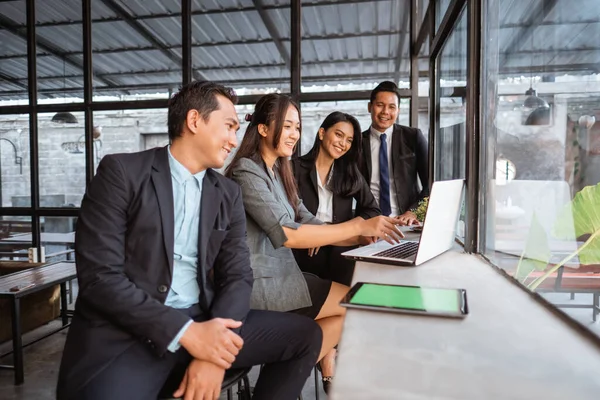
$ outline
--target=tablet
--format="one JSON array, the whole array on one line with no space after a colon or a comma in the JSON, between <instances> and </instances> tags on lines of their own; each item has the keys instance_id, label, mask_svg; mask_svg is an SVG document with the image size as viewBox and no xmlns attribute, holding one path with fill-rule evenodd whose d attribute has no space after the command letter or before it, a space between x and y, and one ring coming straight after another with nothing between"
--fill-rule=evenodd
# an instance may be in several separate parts
<instances>
[{"instance_id":1,"label":"tablet","mask_svg":"<svg viewBox=\"0 0 600 400\"><path fill-rule=\"evenodd\" d=\"M339 304L345 307L372 310L425 315L453 317L464 318L468 313L466 291L463 289L431 288L415 286L394 285L357 282Z\"/></svg>"}]
</instances>

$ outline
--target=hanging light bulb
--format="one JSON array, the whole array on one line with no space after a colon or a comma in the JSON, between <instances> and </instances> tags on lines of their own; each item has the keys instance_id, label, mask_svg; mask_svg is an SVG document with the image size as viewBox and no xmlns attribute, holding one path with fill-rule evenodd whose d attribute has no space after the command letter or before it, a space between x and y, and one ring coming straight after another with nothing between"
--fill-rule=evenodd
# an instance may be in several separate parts
<instances>
[{"instance_id":1,"label":"hanging light bulb","mask_svg":"<svg viewBox=\"0 0 600 400\"><path fill-rule=\"evenodd\" d=\"M60 123L77 124L78 122L77 118L71 113L69 112L58 112L53 116L51 121L55 123Z\"/></svg>"},{"instance_id":2,"label":"hanging light bulb","mask_svg":"<svg viewBox=\"0 0 600 400\"><path fill-rule=\"evenodd\" d=\"M542 98L537 96L537 92L530 85L530 87L525 93L528 97L524 100L523 106L527 108L535 109L539 107L549 107L548 103L543 99Z\"/></svg>"}]
</instances>

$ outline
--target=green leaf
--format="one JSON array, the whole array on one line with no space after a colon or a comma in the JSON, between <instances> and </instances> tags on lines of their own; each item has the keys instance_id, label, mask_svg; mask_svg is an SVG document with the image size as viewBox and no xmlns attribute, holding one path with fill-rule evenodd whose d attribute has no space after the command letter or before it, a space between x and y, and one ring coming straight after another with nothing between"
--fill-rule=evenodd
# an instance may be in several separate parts
<instances>
[{"instance_id":1,"label":"green leaf","mask_svg":"<svg viewBox=\"0 0 600 400\"><path fill-rule=\"evenodd\" d=\"M542 271L546 268L551 256L551 252L549 246L548 238L545 230L539 221L535 212L532 217L531 224L524 250L519 261L515 275L515 277L519 282L523 282L531 272L535 270Z\"/></svg>"},{"instance_id":2,"label":"green leaf","mask_svg":"<svg viewBox=\"0 0 600 400\"><path fill-rule=\"evenodd\" d=\"M553 227L553 235L560 239L573 240L571 236L572 228L574 227L576 238L586 237L584 244L574 252L566 257L560 262L547 271L528 286L531 290L535 290L544 280L575 256L579 254L579 262L584 265L595 264L600 263L600 184L593 186L588 186L578 192L570 203L566 205L559 215Z\"/></svg>"},{"instance_id":3,"label":"green leaf","mask_svg":"<svg viewBox=\"0 0 600 400\"><path fill-rule=\"evenodd\" d=\"M585 235L590 235L590 243L579 252L579 259L581 264L587 265L600 263L600 184L593 186L588 186L584 188L576 194L571 203L567 204L558 217L553 228L553 235L558 238L570 240L569 234L572 230L571 224L573 224L575 232L575 237L579 238Z\"/></svg>"}]
</instances>

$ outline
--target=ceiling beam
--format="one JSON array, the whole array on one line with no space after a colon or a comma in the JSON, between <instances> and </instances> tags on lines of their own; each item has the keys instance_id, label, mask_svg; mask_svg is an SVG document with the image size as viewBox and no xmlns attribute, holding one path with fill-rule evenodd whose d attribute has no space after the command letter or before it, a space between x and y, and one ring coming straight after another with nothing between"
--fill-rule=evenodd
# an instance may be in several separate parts
<instances>
[{"instance_id":1,"label":"ceiling beam","mask_svg":"<svg viewBox=\"0 0 600 400\"><path fill-rule=\"evenodd\" d=\"M291 61L290 56L287 51L283 44L282 39L273 21L269 15L262 0L252 0L255 7L260 17L275 45L282 59L288 68L292 67L291 66Z\"/></svg>"},{"instance_id":2,"label":"ceiling beam","mask_svg":"<svg viewBox=\"0 0 600 400\"><path fill-rule=\"evenodd\" d=\"M353 74L334 76L327 75L325 76L303 76L303 83L329 82L340 81L351 81L355 82L359 80L366 81L372 80L374 82L381 80L389 79L389 73L375 73L371 74ZM272 77L260 79L245 79L217 80L216 82L226 85L245 86L259 85L270 86L270 87L288 84L291 79L278 77L273 78ZM169 88L176 88L180 84L162 83L148 84L124 85L118 88L104 87L96 87L94 92L115 92L119 90L150 90L165 91ZM38 89L39 94L64 93L80 93L82 88L68 88L64 89ZM3 91L4 97L14 95L24 94L20 91Z\"/></svg>"},{"instance_id":3,"label":"ceiling beam","mask_svg":"<svg viewBox=\"0 0 600 400\"><path fill-rule=\"evenodd\" d=\"M276 63L272 64L259 64L235 65L212 67L201 67L195 66L201 71L225 71L264 68L279 68L287 66L283 63ZM309 65L330 65L354 63L380 63L393 61L393 58L386 58L381 57L377 58L357 59L320 60L318 61L311 61ZM111 78L112 77L121 77L121 78L134 76L161 75L172 73L178 73L182 72L181 68L176 69L167 69L143 71L139 71L119 72L102 75L101 77ZM63 78L63 76L47 76L38 78L39 81L52 80L59 78ZM82 75L72 75L64 77L68 79L76 79L82 77ZM27 81L24 77L21 81Z\"/></svg>"},{"instance_id":4,"label":"ceiling beam","mask_svg":"<svg viewBox=\"0 0 600 400\"><path fill-rule=\"evenodd\" d=\"M236 13L252 11L257 11L256 7L250 6L243 6L239 7L229 7L207 10L196 10L191 13L192 16L219 14ZM302 8L329 6L364 3L373 3L373 0L348 0L326 1L319 0L315 2L302 2ZM182 12L174 12L172 13L160 13L148 15L142 15L134 17L138 21L157 19L177 18L181 18ZM57 21L41 23L37 24L36 27L47 27L71 25L81 25L83 20L69 20L67 21ZM285 9L290 9L289 4L281 3L283 4L264 5L264 10ZM117 17L92 19L92 23L117 22L123 21Z\"/></svg>"},{"instance_id":5,"label":"ceiling beam","mask_svg":"<svg viewBox=\"0 0 600 400\"><path fill-rule=\"evenodd\" d=\"M415 55L421 54L421 49L425 43L425 39L429 37L430 27L429 28L430 20L430 15L431 9L436 5L433 3L429 3L419 30L416 42L414 47Z\"/></svg>"},{"instance_id":6,"label":"ceiling beam","mask_svg":"<svg viewBox=\"0 0 600 400\"><path fill-rule=\"evenodd\" d=\"M498 72L502 75L520 75L534 73L538 74L568 72L581 72L600 73L600 63L580 63L578 64L546 65L531 69L531 66L526 66L504 67ZM331 65L351 63L380 63L394 61L390 58L370 58L368 59L349 59L312 61L310 65ZM124 78L134 76L147 75L147 76L181 72L181 69L165 69L163 70L120 72L118 73L101 75L100 78L104 78L109 79L113 77L119 77ZM202 71L221 71L263 68L286 67L282 62L277 64L263 64L243 65L227 66L204 68L198 68ZM65 78L68 79L77 79L82 77L82 75L70 75L68 76L57 76L37 77L40 82ZM12 78L5 79L11 83L18 84L25 88L26 78ZM444 71L444 74L449 74L450 77L459 74L464 75L464 71ZM420 77L428 77L428 70L419 72ZM172 85L177 85L174 83L160 83L165 87ZM421 55L420 59L428 60L427 57ZM340 77L338 75L333 75L332 78ZM53 89L58 92L62 89ZM74 90L77 88L70 88Z\"/></svg>"},{"instance_id":7,"label":"ceiling beam","mask_svg":"<svg viewBox=\"0 0 600 400\"><path fill-rule=\"evenodd\" d=\"M344 81L361 81L366 82L370 81L377 82L381 80L389 79L389 73L375 73L371 74L330 75L322 76L303 76L303 84ZM94 92L99 93L116 92L120 90L148 90L165 91L169 88L176 89L179 84L172 83L158 83L152 84L124 85L118 88L104 87L96 87ZM283 85L290 83L290 78L274 77L274 78L231 80L223 80L218 82L227 85L243 86L262 85L266 86ZM555 72L578 70L580 71L598 69L598 64L573 64L558 66L554 66ZM74 93L81 94L81 88L68 88L64 90L60 89L41 89L37 91L46 96L53 94ZM3 97L27 95L27 91L13 90L11 91L3 91ZM519 67L500 71L500 74L527 72L523 69L530 67ZM464 71L447 71L446 74L450 77L457 74L464 74ZM421 71L419 76L428 77L428 71ZM544 72L548 72L548 66L546 66ZM407 88L402 90L410 92Z\"/></svg>"},{"instance_id":8,"label":"ceiling beam","mask_svg":"<svg viewBox=\"0 0 600 400\"><path fill-rule=\"evenodd\" d=\"M400 69L402 62L403 58L410 60L410 52L409 50L405 56L402 51L406 44L409 43L410 33L406 33L403 35L399 35L397 48L393 80L395 83L399 82L400 76ZM410 25L410 18L411 14L409 10L405 10L402 21L401 26L405 27ZM405 6L409 5L408 2L405 2Z\"/></svg>"},{"instance_id":9,"label":"ceiling beam","mask_svg":"<svg viewBox=\"0 0 600 400\"><path fill-rule=\"evenodd\" d=\"M511 59L515 58L510 54L517 53L523 44L529 42L533 35L536 28L541 24L542 24L547 15L552 12L559 0L545 0L536 2L535 2L526 21L523 25L513 36L503 53L508 55L501 56L499 65L501 70Z\"/></svg>"},{"instance_id":10,"label":"ceiling beam","mask_svg":"<svg viewBox=\"0 0 600 400\"><path fill-rule=\"evenodd\" d=\"M83 67L82 60L78 59L77 56L66 55L64 50L36 34L36 48L39 50L57 57L65 63L82 71L83 74ZM11 19L1 14L0 15L0 27L6 30L25 41L27 41L27 34L25 28L21 28ZM118 86L118 84L109 80L102 80L103 83L112 87ZM95 71L96 75L99 72Z\"/></svg>"},{"instance_id":11,"label":"ceiling beam","mask_svg":"<svg viewBox=\"0 0 600 400\"><path fill-rule=\"evenodd\" d=\"M320 35L306 36L301 39L304 41L311 40L316 41L371 37L386 36L390 36L408 33L408 31L400 30L392 30L390 31L362 32L334 35ZM253 39L234 41L225 41L206 43L198 43L192 44L192 48L216 47L234 45L247 45L271 43L274 41L270 38L261 38L257 39ZM116 49L96 50L92 53L95 55L100 54L109 54L139 51L155 51L158 49L153 46L140 46L136 47L129 47ZM0 60L5 59L26 58L26 54L0 56ZM64 55L69 56L82 55L83 52L78 51L76 52L65 52ZM165 49L172 50L181 50L181 45L175 46L166 46ZM281 42L289 42L290 38L282 38Z\"/></svg>"},{"instance_id":12,"label":"ceiling beam","mask_svg":"<svg viewBox=\"0 0 600 400\"><path fill-rule=\"evenodd\" d=\"M0 85L2 80L8 82L13 85L17 86L27 91L28 89L27 85L23 83L17 78L5 73L1 71L0 72ZM27 81L27 78L23 80Z\"/></svg>"},{"instance_id":13,"label":"ceiling beam","mask_svg":"<svg viewBox=\"0 0 600 400\"><path fill-rule=\"evenodd\" d=\"M112 0L102 0L103 3L113 12L118 16L120 20L124 21L142 37L150 43L155 49L160 51L178 67L180 67L183 63L182 58L156 37L151 31L136 20L137 16L132 16L124 7ZM195 70L194 77L197 80L208 80L200 73Z\"/></svg>"}]
</instances>

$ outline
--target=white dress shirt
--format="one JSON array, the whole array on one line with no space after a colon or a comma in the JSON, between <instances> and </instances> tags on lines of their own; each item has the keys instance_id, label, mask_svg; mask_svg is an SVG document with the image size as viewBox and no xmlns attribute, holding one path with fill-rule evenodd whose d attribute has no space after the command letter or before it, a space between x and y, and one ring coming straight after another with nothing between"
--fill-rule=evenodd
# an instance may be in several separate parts
<instances>
[{"instance_id":1,"label":"white dress shirt","mask_svg":"<svg viewBox=\"0 0 600 400\"><path fill-rule=\"evenodd\" d=\"M333 194L331 190L327 187L323 185L317 169L318 196L319 204L318 209L316 215L317 219L318 219L325 223L333 223Z\"/></svg>"},{"instance_id":2,"label":"white dress shirt","mask_svg":"<svg viewBox=\"0 0 600 400\"><path fill-rule=\"evenodd\" d=\"M371 126L370 131L371 136L370 141L371 165L372 166L371 171L370 188L375 198L379 203L380 199L380 177L379 154L381 143L380 135L384 133L387 135L386 140L387 146L388 166L390 186L390 191L391 215L394 216L399 215L399 211L397 203L397 199L395 193L395 188L393 176L392 161L392 136L394 127L393 125L384 132L380 132Z\"/></svg>"}]
</instances>

